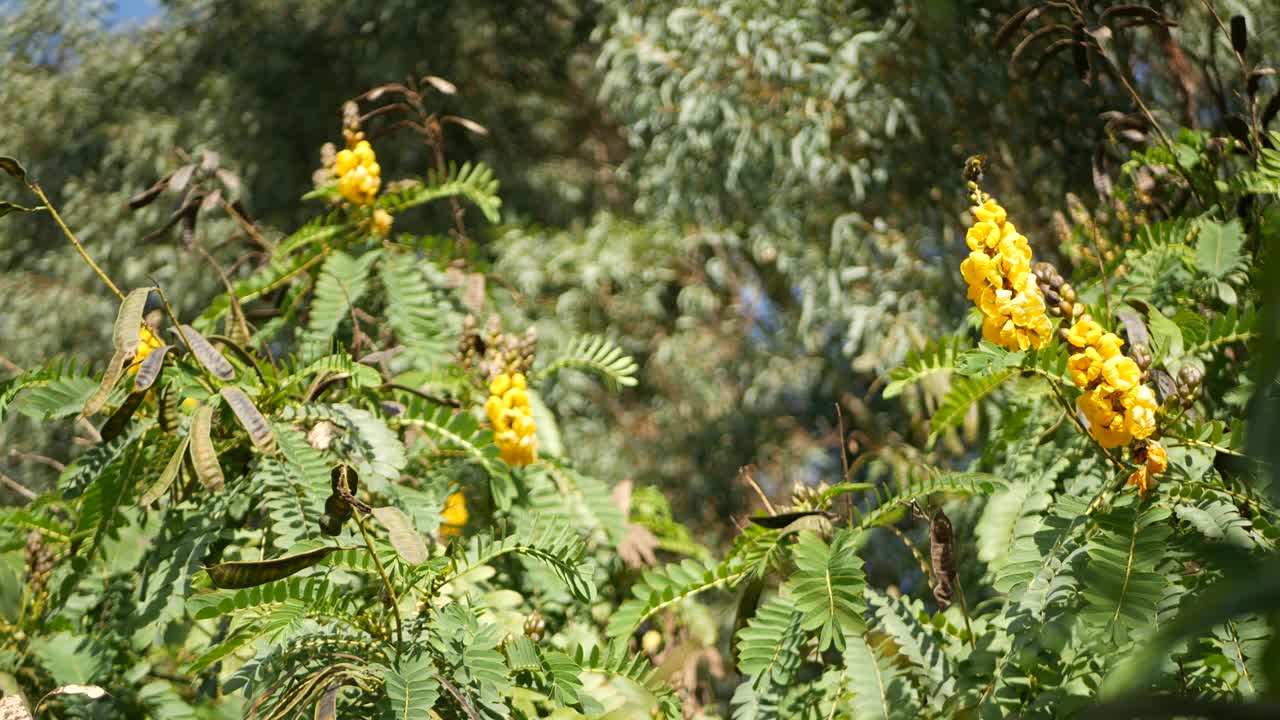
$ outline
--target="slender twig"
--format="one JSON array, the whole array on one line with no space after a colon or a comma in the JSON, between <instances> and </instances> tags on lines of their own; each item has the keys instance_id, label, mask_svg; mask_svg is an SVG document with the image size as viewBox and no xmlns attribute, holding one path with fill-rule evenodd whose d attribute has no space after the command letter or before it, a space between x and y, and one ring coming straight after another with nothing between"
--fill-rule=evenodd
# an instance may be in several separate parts
<instances>
[{"instance_id":1,"label":"slender twig","mask_svg":"<svg viewBox=\"0 0 1280 720\"><path fill-rule=\"evenodd\" d=\"M35 500L38 496L36 493L2 472L0 472L0 482L15 492L23 496L28 500Z\"/></svg>"},{"instance_id":2,"label":"slender twig","mask_svg":"<svg viewBox=\"0 0 1280 720\"><path fill-rule=\"evenodd\" d=\"M65 464L53 458L42 455L22 452L12 448L9 453L10 458L20 461L34 462L42 464L52 468L59 473L65 470Z\"/></svg>"},{"instance_id":3,"label":"slender twig","mask_svg":"<svg viewBox=\"0 0 1280 720\"><path fill-rule=\"evenodd\" d=\"M41 199L45 206L64 233L84 260L94 271L98 276L122 302L126 296L121 291L91 257L83 246L63 220L38 183L32 182L28 185Z\"/></svg>"},{"instance_id":4,"label":"slender twig","mask_svg":"<svg viewBox=\"0 0 1280 720\"><path fill-rule=\"evenodd\" d=\"M754 490L771 516L778 514L761 488L754 480L752 476L754 466L748 465L740 468L738 476Z\"/></svg>"},{"instance_id":5,"label":"slender twig","mask_svg":"<svg viewBox=\"0 0 1280 720\"><path fill-rule=\"evenodd\" d=\"M1101 446L1076 415L1069 401L1061 391L1055 378L1047 373L1036 370L1035 372L1045 378L1063 409L1078 429L1098 447L1111 463L1121 470L1127 471L1129 469L1107 449Z\"/></svg>"},{"instance_id":6,"label":"slender twig","mask_svg":"<svg viewBox=\"0 0 1280 720\"><path fill-rule=\"evenodd\" d=\"M1111 300L1105 267L1100 247L1097 224L1092 218L1090 218L1091 236L1095 256L1098 263L1100 274L1099 279L1103 292L1107 316L1111 318Z\"/></svg>"},{"instance_id":7,"label":"slender twig","mask_svg":"<svg viewBox=\"0 0 1280 720\"><path fill-rule=\"evenodd\" d=\"M954 577L955 585L960 606L966 629L972 649L976 650L976 640L971 626L969 612L959 572L957 572Z\"/></svg>"},{"instance_id":8,"label":"slender twig","mask_svg":"<svg viewBox=\"0 0 1280 720\"><path fill-rule=\"evenodd\" d=\"M841 407L839 402L835 403L836 410L839 439L839 449L842 466L842 481L847 483L850 470L847 455L846 438L845 434ZM852 493L846 493L847 517L847 521L850 526L853 522L853 504Z\"/></svg>"},{"instance_id":9,"label":"slender twig","mask_svg":"<svg viewBox=\"0 0 1280 720\"><path fill-rule=\"evenodd\" d=\"M399 660L404 646L402 621L400 613L398 599L385 568L377 552L362 515L362 508L357 508L353 514L369 553L374 563L388 596L396 626L397 643L396 648L396 659ZM348 493L350 492L347 480L345 467L344 465L340 478L341 487Z\"/></svg>"},{"instance_id":10,"label":"slender twig","mask_svg":"<svg viewBox=\"0 0 1280 720\"><path fill-rule=\"evenodd\" d=\"M155 287L167 315L177 331L180 337L190 352L194 355L194 347L187 336L181 323L172 308L165 293L158 282L152 277L151 281ZM196 364L208 381L212 384L214 379L211 372L196 357Z\"/></svg>"}]
</instances>

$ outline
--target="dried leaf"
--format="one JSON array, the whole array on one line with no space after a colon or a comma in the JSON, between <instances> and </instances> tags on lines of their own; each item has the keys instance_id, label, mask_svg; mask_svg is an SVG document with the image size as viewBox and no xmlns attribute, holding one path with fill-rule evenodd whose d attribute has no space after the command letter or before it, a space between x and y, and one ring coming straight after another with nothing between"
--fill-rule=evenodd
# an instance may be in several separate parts
<instances>
[{"instance_id":1,"label":"dried leaf","mask_svg":"<svg viewBox=\"0 0 1280 720\"><path fill-rule=\"evenodd\" d=\"M414 528L408 517L396 507L375 507L371 513L388 529L390 543L396 550L401 559L412 565L420 565L428 559L428 549L423 539Z\"/></svg>"},{"instance_id":2,"label":"dried leaf","mask_svg":"<svg viewBox=\"0 0 1280 720\"><path fill-rule=\"evenodd\" d=\"M116 352L126 354L131 358L135 353L140 340L140 331L143 320L143 314L148 296L154 287L133 289L121 302L113 328L113 346Z\"/></svg>"},{"instance_id":3,"label":"dried leaf","mask_svg":"<svg viewBox=\"0 0 1280 720\"><path fill-rule=\"evenodd\" d=\"M337 546L328 546L301 553L263 561L246 561L221 563L206 569L215 587L222 589L239 589L257 586L285 578L322 561L330 554L339 550Z\"/></svg>"},{"instance_id":4,"label":"dried leaf","mask_svg":"<svg viewBox=\"0 0 1280 720\"><path fill-rule=\"evenodd\" d=\"M1150 337L1145 324L1137 313L1125 310L1118 313L1118 317L1125 328L1128 343L1130 347L1139 344L1150 346Z\"/></svg>"},{"instance_id":5,"label":"dried leaf","mask_svg":"<svg viewBox=\"0 0 1280 720\"><path fill-rule=\"evenodd\" d=\"M807 510L781 513L774 515L752 516L748 518L752 523L768 529L777 529L785 527L800 519L813 516L823 516L830 520L839 519L837 515L825 510Z\"/></svg>"},{"instance_id":6,"label":"dried leaf","mask_svg":"<svg viewBox=\"0 0 1280 720\"><path fill-rule=\"evenodd\" d=\"M943 509L939 508L934 511L930 521L931 561L934 580L933 594L940 608L944 609L949 606L953 598L956 573L953 527Z\"/></svg>"},{"instance_id":7,"label":"dried leaf","mask_svg":"<svg viewBox=\"0 0 1280 720\"><path fill-rule=\"evenodd\" d=\"M137 392L149 389L159 377L167 354L173 347L172 345L164 345L153 350L148 354L139 367L135 376L133 390Z\"/></svg>"},{"instance_id":8,"label":"dried leaf","mask_svg":"<svg viewBox=\"0 0 1280 720\"><path fill-rule=\"evenodd\" d=\"M241 186L241 181L237 174L222 168L215 169L215 174L226 190L233 196L237 194Z\"/></svg>"},{"instance_id":9,"label":"dried leaf","mask_svg":"<svg viewBox=\"0 0 1280 720\"><path fill-rule=\"evenodd\" d=\"M196 168L195 164L188 164L180 167L172 173L168 181L168 185L170 189L176 192L182 192L187 186Z\"/></svg>"},{"instance_id":10,"label":"dried leaf","mask_svg":"<svg viewBox=\"0 0 1280 720\"><path fill-rule=\"evenodd\" d=\"M123 373L125 365L132 357L132 352L128 353L115 352L108 364L97 388L87 401L83 410L83 415L87 417L95 414L102 408L119 378Z\"/></svg>"},{"instance_id":11,"label":"dried leaf","mask_svg":"<svg viewBox=\"0 0 1280 720\"><path fill-rule=\"evenodd\" d=\"M465 118L454 116L445 116L441 118L443 122L449 122L460 125L469 131L478 135L485 136L489 136L489 131L483 126L471 120Z\"/></svg>"},{"instance_id":12,"label":"dried leaf","mask_svg":"<svg viewBox=\"0 0 1280 720\"><path fill-rule=\"evenodd\" d=\"M138 503L145 507L150 505L166 492L179 475L184 458L187 454L190 442L190 435L183 438L159 477L144 493Z\"/></svg>"},{"instance_id":13,"label":"dried leaf","mask_svg":"<svg viewBox=\"0 0 1280 720\"><path fill-rule=\"evenodd\" d=\"M1035 78L1053 57L1070 48L1076 46L1075 40L1068 38L1064 38L1052 43L1038 59L1028 76L1030 78Z\"/></svg>"},{"instance_id":14,"label":"dried leaf","mask_svg":"<svg viewBox=\"0 0 1280 720\"><path fill-rule=\"evenodd\" d=\"M1103 146L1100 144L1095 147L1092 159L1092 175L1095 188L1102 199L1109 202L1112 195L1113 188L1111 178L1105 166L1105 152Z\"/></svg>"},{"instance_id":15,"label":"dried leaf","mask_svg":"<svg viewBox=\"0 0 1280 720\"><path fill-rule=\"evenodd\" d=\"M423 79L441 93L449 95L454 95L457 91L456 85L440 77L432 75L427 75Z\"/></svg>"},{"instance_id":16,"label":"dried leaf","mask_svg":"<svg viewBox=\"0 0 1280 720\"><path fill-rule=\"evenodd\" d=\"M246 430L258 451L264 455L273 454L276 448L276 443L274 435L266 419L251 400L240 388L233 386L225 386L221 388L220 393L230 406L240 423Z\"/></svg>"},{"instance_id":17,"label":"dried leaf","mask_svg":"<svg viewBox=\"0 0 1280 720\"><path fill-rule=\"evenodd\" d=\"M192 420L191 431L191 446L190 451L197 477L206 488L215 492L222 490L225 484L224 478L211 437L213 413L214 407L208 403L197 408Z\"/></svg>"},{"instance_id":18,"label":"dried leaf","mask_svg":"<svg viewBox=\"0 0 1280 720\"><path fill-rule=\"evenodd\" d=\"M204 196L200 203L199 208L202 211L207 211L217 207L222 198L221 190L215 189Z\"/></svg>"},{"instance_id":19,"label":"dried leaf","mask_svg":"<svg viewBox=\"0 0 1280 720\"><path fill-rule=\"evenodd\" d=\"M1004 46L1016 31L1027 23L1035 19L1044 9L1043 4L1024 7L1008 19L999 29L994 40L994 47L998 49Z\"/></svg>"},{"instance_id":20,"label":"dried leaf","mask_svg":"<svg viewBox=\"0 0 1280 720\"><path fill-rule=\"evenodd\" d=\"M1130 4L1111 7L1103 11L1099 17L1100 23L1107 23L1112 19L1125 17L1138 19L1173 27L1178 24L1168 19L1162 14L1151 7Z\"/></svg>"},{"instance_id":21,"label":"dried leaf","mask_svg":"<svg viewBox=\"0 0 1280 720\"><path fill-rule=\"evenodd\" d=\"M58 695L81 695L91 699L99 699L109 694L102 688L95 685L82 685L72 684L58 687L48 693L49 696Z\"/></svg>"},{"instance_id":22,"label":"dried leaf","mask_svg":"<svg viewBox=\"0 0 1280 720\"><path fill-rule=\"evenodd\" d=\"M226 358L201 334L189 325L182 325L182 332L189 344L192 352L198 361L216 377L226 381L232 380L235 376L235 369Z\"/></svg>"},{"instance_id":23,"label":"dried leaf","mask_svg":"<svg viewBox=\"0 0 1280 720\"><path fill-rule=\"evenodd\" d=\"M15 178L20 182L26 183L26 173L25 169L16 159L9 156L0 156L0 170L3 170Z\"/></svg>"},{"instance_id":24,"label":"dried leaf","mask_svg":"<svg viewBox=\"0 0 1280 720\"><path fill-rule=\"evenodd\" d=\"M661 543L654 534L645 527L636 523L626 523L626 533L617 546L618 553L628 567L635 568L652 566L657 563L656 551Z\"/></svg>"},{"instance_id":25,"label":"dried leaf","mask_svg":"<svg viewBox=\"0 0 1280 720\"><path fill-rule=\"evenodd\" d=\"M342 687L340 683L334 683L325 692L315 706L314 716L314 720L337 720L337 697L339 692Z\"/></svg>"}]
</instances>

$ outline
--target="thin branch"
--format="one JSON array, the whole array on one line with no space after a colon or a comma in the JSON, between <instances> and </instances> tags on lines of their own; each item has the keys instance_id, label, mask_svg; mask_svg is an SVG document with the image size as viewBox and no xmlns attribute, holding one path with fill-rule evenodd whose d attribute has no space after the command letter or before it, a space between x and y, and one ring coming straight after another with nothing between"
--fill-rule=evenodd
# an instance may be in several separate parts
<instances>
[{"instance_id":1,"label":"thin branch","mask_svg":"<svg viewBox=\"0 0 1280 720\"><path fill-rule=\"evenodd\" d=\"M30 501L35 500L39 495L23 485L6 474L0 471L0 482L12 490Z\"/></svg>"},{"instance_id":2,"label":"thin branch","mask_svg":"<svg viewBox=\"0 0 1280 720\"><path fill-rule=\"evenodd\" d=\"M29 186L41 199L45 206L65 235L72 243L85 262L91 267L98 276L122 302L126 297L87 252L83 246L63 220L38 183L32 182Z\"/></svg>"}]
</instances>

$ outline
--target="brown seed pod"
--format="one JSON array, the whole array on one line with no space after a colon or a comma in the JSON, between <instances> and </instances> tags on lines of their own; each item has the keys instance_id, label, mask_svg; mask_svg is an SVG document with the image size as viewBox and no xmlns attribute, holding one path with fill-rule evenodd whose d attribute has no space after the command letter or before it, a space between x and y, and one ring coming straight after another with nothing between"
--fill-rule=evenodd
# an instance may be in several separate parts
<instances>
[{"instance_id":1,"label":"brown seed pod","mask_svg":"<svg viewBox=\"0 0 1280 720\"><path fill-rule=\"evenodd\" d=\"M932 572L934 577L933 594L941 610L950 605L954 596L954 587L956 575L956 563L954 551L954 541L953 528L949 519L941 508L936 508L930 519L930 533Z\"/></svg>"}]
</instances>

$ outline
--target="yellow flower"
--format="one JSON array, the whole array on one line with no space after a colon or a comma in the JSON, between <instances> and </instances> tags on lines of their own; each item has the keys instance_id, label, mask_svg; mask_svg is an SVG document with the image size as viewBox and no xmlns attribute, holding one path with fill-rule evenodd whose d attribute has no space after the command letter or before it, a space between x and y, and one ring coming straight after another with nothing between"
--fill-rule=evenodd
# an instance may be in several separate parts
<instances>
[{"instance_id":1,"label":"yellow flower","mask_svg":"<svg viewBox=\"0 0 1280 720\"><path fill-rule=\"evenodd\" d=\"M1121 398L1121 402L1125 409L1125 430L1136 438L1143 439L1149 437L1155 432L1156 426L1155 414L1158 407L1151 389L1144 385L1139 385Z\"/></svg>"},{"instance_id":2,"label":"yellow flower","mask_svg":"<svg viewBox=\"0 0 1280 720\"><path fill-rule=\"evenodd\" d=\"M974 206L969 210L978 222L992 222L999 226L1004 224L1007 218L1007 214L1004 208L997 203L994 199L989 199L981 206Z\"/></svg>"},{"instance_id":3,"label":"yellow flower","mask_svg":"<svg viewBox=\"0 0 1280 720\"><path fill-rule=\"evenodd\" d=\"M373 229L381 236L386 237L390 232L394 219L392 215L386 211L381 209L376 209L373 214Z\"/></svg>"},{"instance_id":4,"label":"yellow flower","mask_svg":"<svg viewBox=\"0 0 1280 720\"><path fill-rule=\"evenodd\" d=\"M535 461L537 449L536 428L531 412L525 375L518 373L497 375L490 385L490 396L485 405L485 410L495 435L495 441L505 462L512 465L526 465Z\"/></svg>"},{"instance_id":5,"label":"yellow flower","mask_svg":"<svg viewBox=\"0 0 1280 720\"><path fill-rule=\"evenodd\" d=\"M145 324L140 327L139 334L139 343L136 349L134 358L128 369L129 372L136 372L144 360L155 350L163 346L164 344Z\"/></svg>"},{"instance_id":6,"label":"yellow flower","mask_svg":"<svg viewBox=\"0 0 1280 720\"><path fill-rule=\"evenodd\" d=\"M1104 334L1093 343L1105 361L1120 356L1121 352L1120 348L1124 345L1124 340L1115 334L1109 332Z\"/></svg>"},{"instance_id":7,"label":"yellow flower","mask_svg":"<svg viewBox=\"0 0 1280 720\"><path fill-rule=\"evenodd\" d=\"M339 179L338 186L340 194L349 201L358 205L368 205L372 202L380 187L380 167L377 163L375 154L368 141L360 140L353 148L339 152L335 158L334 173Z\"/></svg>"},{"instance_id":8,"label":"yellow flower","mask_svg":"<svg viewBox=\"0 0 1280 720\"><path fill-rule=\"evenodd\" d=\"M1147 448L1147 457L1146 468L1151 475L1163 473L1168 469L1168 457L1167 452L1163 446L1159 443L1154 441L1149 441Z\"/></svg>"},{"instance_id":9,"label":"yellow flower","mask_svg":"<svg viewBox=\"0 0 1280 720\"><path fill-rule=\"evenodd\" d=\"M1128 486L1136 487L1140 495L1145 499L1150 490L1154 488L1156 484L1149 471L1146 465L1131 473L1127 481Z\"/></svg>"},{"instance_id":10,"label":"yellow flower","mask_svg":"<svg viewBox=\"0 0 1280 720\"><path fill-rule=\"evenodd\" d=\"M1102 377L1105 384L1110 389L1121 392L1126 392L1138 386L1141 382L1141 370L1133 359L1122 355L1114 355L1105 360L1102 369ZM1106 351L1100 351L1101 357L1107 357Z\"/></svg>"},{"instance_id":11,"label":"yellow flower","mask_svg":"<svg viewBox=\"0 0 1280 720\"><path fill-rule=\"evenodd\" d=\"M1082 319L1076 323L1069 331L1068 342L1075 347L1082 348L1093 345L1103 334L1103 328L1095 321L1091 319Z\"/></svg>"},{"instance_id":12,"label":"yellow flower","mask_svg":"<svg viewBox=\"0 0 1280 720\"><path fill-rule=\"evenodd\" d=\"M348 148L338 152L335 159L334 171L336 175L341 176L346 174L359 164L354 153Z\"/></svg>"},{"instance_id":13,"label":"yellow flower","mask_svg":"<svg viewBox=\"0 0 1280 720\"><path fill-rule=\"evenodd\" d=\"M1002 282L999 266L992 257L983 252L973 251L966 260L961 263L961 271L962 275L971 288L977 287L981 288L984 282L993 285L998 285Z\"/></svg>"},{"instance_id":14,"label":"yellow flower","mask_svg":"<svg viewBox=\"0 0 1280 720\"><path fill-rule=\"evenodd\" d=\"M1000 242L1002 235L1000 226L992 222L978 222L966 231L966 243L972 251L983 251L987 249L996 247Z\"/></svg>"},{"instance_id":15,"label":"yellow flower","mask_svg":"<svg viewBox=\"0 0 1280 720\"><path fill-rule=\"evenodd\" d=\"M448 497L444 508L441 513L442 522L439 528L439 533L442 538L454 537L460 535L469 518L468 510L466 506L465 497L462 492L455 492Z\"/></svg>"},{"instance_id":16,"label":"yellow flower","mask_svg":"<svg viewBox=\"0 0 1280 720\"><path fill-rule=\"evenodd\" d=\"M1073 382L1080 387L1086 387L1101 374L1103 361L1096 349L1092 347L1087 347L1083 351L1070 355L1068 365L1068 372Z\"/></svg>"}]
</instances>

